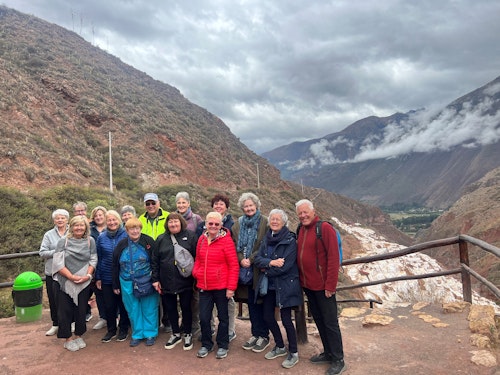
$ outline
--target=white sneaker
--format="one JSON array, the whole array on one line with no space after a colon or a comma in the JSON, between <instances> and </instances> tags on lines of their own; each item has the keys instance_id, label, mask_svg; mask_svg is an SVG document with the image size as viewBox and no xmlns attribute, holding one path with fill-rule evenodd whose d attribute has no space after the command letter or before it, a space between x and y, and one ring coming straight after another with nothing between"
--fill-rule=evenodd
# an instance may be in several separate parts
<instances>
[{"instance_id":1,"label":"white sneaker","mask_svg":"<svg viewBox=\"0 0 500 375\"><path fill-rule=\"evenodd\" d=\"M107 321L104 319L103 318L99 318L98 322L94 325L93 329L96 330L102 329L103 328L107 326Z\"/></svg>"},{"instance_id":2,"label":"white sneaker","mask_svg":"<svg viewBox=\"0 0 500 375\"><path fill-rule=\"evenodd\" d=\"M52 326L45 334L46 336L50 336L55 335L58 331L58 326Z\"/></svg>"},{"instance_id":3,"label":"white sneaker","mask_svg":"<svg viewBox=\"0 0 500 375\"><path fill-rule=\"evenodd\" d=\"M74 342L78 345L79 349L82 349L86 347L87 345L84 340L80 337L74 340Z\"/></svg>"}]
</instances>

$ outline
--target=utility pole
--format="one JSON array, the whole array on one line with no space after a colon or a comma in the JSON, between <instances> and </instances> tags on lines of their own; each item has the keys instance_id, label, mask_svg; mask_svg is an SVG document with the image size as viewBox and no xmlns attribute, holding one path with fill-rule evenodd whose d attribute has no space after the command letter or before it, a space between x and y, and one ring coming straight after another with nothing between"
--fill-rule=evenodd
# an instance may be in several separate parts
<instances>
[{"instance_id":1,"label":"utility pole","mask_svg":"<svg viewBox=\"0 0 500 375\"><path fill-rule=\"evenodd\" d=\"M259 165L258 163L256 164L257 170L257 189L260 189L260 178L259 169Z\"/></svg>"},{"instance_id":2,"label":"utility pole","mask_svg":"<svg viewBox=\"0 0 500 375\"><path fill-rule=\"evenodd\" d=\"M112 166L112 145L111 147L112 139L111 132L109 132L109 184L110 192L113 193L113 185Z\"/></svg>"}]
</instances>

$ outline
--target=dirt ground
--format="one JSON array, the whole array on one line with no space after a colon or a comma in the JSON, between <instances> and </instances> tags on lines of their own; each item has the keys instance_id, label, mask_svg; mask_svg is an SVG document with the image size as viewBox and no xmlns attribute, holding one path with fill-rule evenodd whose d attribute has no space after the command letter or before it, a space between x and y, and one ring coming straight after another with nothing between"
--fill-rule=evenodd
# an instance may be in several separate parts
<instances>
[{"instance_id":1,"label":"dirt ground","mask_svg":"<svg viewBox=\"0 0 500 375\"><path fill-rule=\"evenodd\" d=\"M228 358L216 360L214 353L203 359L195 357L200 345L198 341L192 351L184 351L181 345L166 351L163 346L170 335L161 332L155 346L147 347L143 344L135 348L129 348L128 341L104 343L99 342L106 330L92 330L96 317L87 324L89 329L84 336L88 348L72 353L62 348L63 341L54 337L47 337L43 334L50 327L49 312L45 309L41 321L17 324L15 317L0 320L0 375L21 374L123 374L223 374L324 374L328 365L313 365L307 360L310 356L321 351L321 344L313 323L308 326L308 343L299 345L300 362L293 368L288 370L281 367L283 357L273 360L266 360L263 354L244 350L240 347L249 336L249 320L237 320L237 338L231 343ZM466 319L466 313L442 314L439 306L430 305L425 308L426 312L450 325L445 328L436 328L411 314L411 307L392 310L389 315L395 320L387 326L363 327L360 318L341 318L341 327L343 335L347 375L430 374L436 375L443 374L500 375L498 368L479 366L471 362L471 351L479 349L470 345L470 333ZM500 360L498 349L492 353ZM98 314L94 308L93 315Z\"/></svg>"}]
</instances>

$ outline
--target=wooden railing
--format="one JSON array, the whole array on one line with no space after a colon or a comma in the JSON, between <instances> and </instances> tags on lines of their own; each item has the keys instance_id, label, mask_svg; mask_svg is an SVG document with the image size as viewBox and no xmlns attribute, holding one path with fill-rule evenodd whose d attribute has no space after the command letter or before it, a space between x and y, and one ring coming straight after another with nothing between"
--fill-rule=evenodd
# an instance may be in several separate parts
<instances>
[{"instance_id":1,"label":"wooden railing","mask_svg":"<svg viewBox=\"0 0 500 375\"><path fill-rule=\"evenodd\" d=\"M400 250L376 255L343 260L342 265L347 266L357 264L362 264L396 258L434 248L458 244L459 252L459 259L460 267L454 269L438 272L415 275L410 275L383 279L362 283L337 287L337 292L355 289L381 284L406 280L412 280L429 278L455 274L461 274L463 297L464 301L472 303L472 290L471 275L484 285L500 300L500 289L469 267L469 254L468 243L477 246L481 249L496 256L500 262L500 249L486 242L467 235L459 235L459 236L438 240L417 244ZM298 310L295 315L298 340L303 343L307 342L306 319L306 315L309 315L307 304ZM351 300L337 301L340 302L354 302ZM370 307L373 307L373 301L370 301Z\"/></svg>"},{"instance_id":2,"label":"wooden railing","mask_svg":"<svg viewBox=\"0 0 500 375\"><path fill-rule=\"evenodd\" d=\"M421 279L456 274L461 274L462 287L463 291L463 300L472 303L472 289L471 276L475 277L478 281L484 285L500 300L500 289L469 267L469 253L468 244L474 245L485 251L494 255L500 260L500 249L486 242L467 235L459 235L459 236L438 240L418 244L399 250L377 255L343 260L343 266L368 263L384 260L396 258L434 248L454 245L458 244L459 252L459 259L460 267L454 269L431 273L403 276L383 279L362 283L338 287L336 291L342 291L365 287L392 282ZM307 310L307 303L296 311L295 315L298 339L302 343L307 342L306 320ZM26 257L38 255L38 252L15 253L14 254L0 255L0 260ZM373 303L380 303L384 301L364 300L340 300L337 302L370 302L370 306L373 307ZM1 282L0 287L12 287L13 282Z\"/></svg>"}]
</instances>

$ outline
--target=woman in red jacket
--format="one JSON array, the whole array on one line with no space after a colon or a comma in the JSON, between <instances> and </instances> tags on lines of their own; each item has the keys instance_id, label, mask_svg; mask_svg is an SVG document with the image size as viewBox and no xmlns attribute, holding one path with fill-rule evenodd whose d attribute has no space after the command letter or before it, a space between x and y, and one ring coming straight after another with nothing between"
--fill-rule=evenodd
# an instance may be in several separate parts
<instances>
[{"instance_id":1,"label":"woman in red jacket","mask_svg":"<svg viewBox=\"0 0 500 375\"><path fill-rule=\"evenodd\" d=\"M206 217L205 224L207 228L198 241L194 266L192 274L197 282L197 286L200 290L199 296L200 322L202 337L202 346L196 355L201 358L206 357L213 349L214 344L212 340L210 321L214 304L217 308L219 322L216 339L218 347L216 358L221 359L227 356L229 340L228 300L233 297L237 286L239 271L239 266L235 248L230 232L222 226L222 216L217 212L210 212Z\"/></svg>"}]
</instances>

